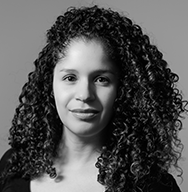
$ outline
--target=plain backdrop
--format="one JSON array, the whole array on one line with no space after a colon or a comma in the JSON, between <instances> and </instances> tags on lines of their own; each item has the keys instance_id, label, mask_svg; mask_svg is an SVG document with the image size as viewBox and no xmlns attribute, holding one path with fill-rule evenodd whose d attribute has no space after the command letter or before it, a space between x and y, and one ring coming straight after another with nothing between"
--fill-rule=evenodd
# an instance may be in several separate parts
<instances>
[{"instance_id":1,"label":"plain backdrop","mask_svg":"<svg viewBox=\"0 0 188 192\"><path fill-rule=\"evenodd\" d=\"M27 80L27 75L33 68L33 61L37 58L38 54L45 44L45 38L46 30L49 29L54 22L57 16L64 12L70 6L84 6L96 4L106 7L110 7L118 11L122 12L129 17L143 28L144 33L150 36L152 43L158 46L159 50L163 52L164 56L173 71L179 74L180 80L178 85L184 95L185 99L188 99L188 89L187 85L188 81L188 23L188 0L100 0L92 1L88 0L6 0L0 0L0 121L1 125L0 132L0 157L9 148L8 143L8 131L11 125L11 121L13 117L15 108L18 104L18 97L21 91L22 86ZM176 176L176 172L173 173L182 191L185 192L188 187L188 142L187 138L188 134L188 118L183 120L184 128L180 133L180 137L184 145L183 157L180 163L184 171L183 179L184 178L183 184Z\"/></svg>"}]
</instances>

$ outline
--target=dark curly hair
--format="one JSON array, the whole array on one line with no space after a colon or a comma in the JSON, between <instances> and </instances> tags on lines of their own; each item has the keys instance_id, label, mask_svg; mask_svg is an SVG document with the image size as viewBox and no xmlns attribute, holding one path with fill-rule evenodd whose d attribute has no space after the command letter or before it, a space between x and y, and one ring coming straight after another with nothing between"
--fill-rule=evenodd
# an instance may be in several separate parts
<instances>
[{"instance_id":1,"label":"dark curly hair","mask_svg":"<svg viewBox=\"0 0 188 192\"><path fill-rule=\"evenodd\" d=\"M121 71L119 79L118 95L115 101L113 118L109 124L108 135L105 145L102 149L96 165L99 170L98 181L106 187L106 191L110 192L135 191L138 189L143 189L148 181L154 179L159 179L162 173L166 173L173 164L182 175L182 170L178 165L183 145L178 137L178 133L182 128L181 118L183 113L187 111L186 106L188 101L184 101L181 94L176 85L179 77L168 68L167 63L163 58L162 54L155 46L151 44L148 36L142 33L142 29L128 18L110 9L99 8L97 5L92 7L69 8L65 14L58 17L51 29L47 31L47 41L46 45L40 53L38 59L34 61L35 70L29 74L28 81L23 87L19 100L20 103L16 110L12 123L9 140L13 151L10 161L11 165L4 175L18 176L30 179L37 177L44 173L48 173L52 178L56 176L56 171L53 165L53 160L57 155L57 149L63 133L62 129L63 125L58 115L52 91L53 71L55 66L60 58L60 53L64 53L67 45L72 39L81 38L88 40L99 40L104 46L109 57Z\"/></svg>"}]
</instances>

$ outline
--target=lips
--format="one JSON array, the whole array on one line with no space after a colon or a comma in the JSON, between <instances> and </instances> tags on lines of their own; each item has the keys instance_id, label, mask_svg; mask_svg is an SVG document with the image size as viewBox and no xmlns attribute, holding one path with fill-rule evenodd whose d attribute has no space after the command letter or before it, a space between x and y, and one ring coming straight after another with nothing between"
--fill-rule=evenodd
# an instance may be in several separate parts
<instances>
[{"instance_id":1,"label":"lips","mask_svg":"<svg viewBox=\"0 0 188 192\"><path fill-rule=\"evenodd\" d=\"M70 112L79 113L97 113L100 111L93 109L74 109L69 111L72 111Z\"/></svg>"},{"instance_id":2,"label":"lips","mask_svg":"<svg viewBox=\"0 0 188 192\"><path fill-rule=\"evenodd\" d=\"M94 118L98 115L99 111L94 109L74 109L69 111L73 114L73 116L81 120L90 120Z\"/></svg>"}]
</instances>

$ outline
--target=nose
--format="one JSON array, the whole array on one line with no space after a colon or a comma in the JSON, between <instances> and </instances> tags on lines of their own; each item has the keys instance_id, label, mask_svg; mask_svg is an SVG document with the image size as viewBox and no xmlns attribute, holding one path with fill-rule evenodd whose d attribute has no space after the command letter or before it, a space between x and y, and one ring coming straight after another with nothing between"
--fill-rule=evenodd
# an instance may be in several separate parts
<instances>
[{"instance_id":1,"label":"nose","mask_svg":"<svg viewBox=\"0 0 188 192\"><path fill-rule=\"evenodd\" d=\"M95 93L94 86L91 85L93 84L88 81L83 81L79 83L78 84L75 96L76 100L81 100L79 101L86 102L91 101L95 99Z\"/></svg>"}]
</instances>

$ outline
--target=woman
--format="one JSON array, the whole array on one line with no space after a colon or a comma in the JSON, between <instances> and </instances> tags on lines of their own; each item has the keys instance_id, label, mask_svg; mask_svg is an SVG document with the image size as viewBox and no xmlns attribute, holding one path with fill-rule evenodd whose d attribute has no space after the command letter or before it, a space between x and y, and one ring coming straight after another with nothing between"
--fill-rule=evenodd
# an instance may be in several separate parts
<instances>
[{"instance_id":1,"label":"woman","mask_svg":"<svg viewBox=\"0 0 188 192\"><path fill-rule=\"evenodd\" d=\"M36 192L40 191L96 192L104 191L109 192L138 191L149 192L167 191L179 192L180 190L174 179L168 172L172 165L183 174L177 163L181 156L182 144L177 134L182 127L181 118L183 112L187 111L186 107L187 101L183 101L182 96L175 85L179 77L169 69L161 53L155 46L150 44L149 38L144 34L139 26L135 24L128 18L114 11L93 6L94 7L71 8L65 14L58 17L56 22L47 33L47 43L35 61L35 70L29 74L28 82L24 86L19 99L20 103L16 110L10 131L10 150L6 152L1 161L1 192L12 191Z\"/></svg>"}]
</instances>

